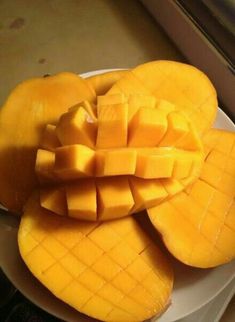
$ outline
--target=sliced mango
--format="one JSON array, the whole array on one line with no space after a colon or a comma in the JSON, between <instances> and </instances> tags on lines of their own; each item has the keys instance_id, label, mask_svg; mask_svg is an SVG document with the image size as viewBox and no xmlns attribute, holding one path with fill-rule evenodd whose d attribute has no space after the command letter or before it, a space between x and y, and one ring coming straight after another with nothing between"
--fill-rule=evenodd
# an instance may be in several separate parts
<instances>
[{"instance_id":1,"label":"sliced mango","mask_svg":"<svg viewBox=\"0 0 235 322\"><path fill-rule=\"evenodd\" d=\"M171 151L167 151L164 153L158 152L158 149L156 149L152 152L146 153L145 151L141 152L139 152L137 158L137 162L135 174L137 177L141 177L146 179L159 178L165 178L172 177L172 176L174 165L175 158L174 157L174 153L171 153Z\"/></svg>"},{"instance_id":2,"label":"sliced mango","mask_svg":"<svg viewBox=\"0 0 235 322\"><path fill-rule=\"evenodd\" d=\"M40 149L38 149L36 158L35 171L39 180L41 183L53 181L56 179L55 176L54 172L55 160L55 153L51 151Z\"/></svg>"},{"instance_id":3,"label":"sliced mango","mask_svg":"<svg viewBox=\"0 0 235 322\"><path fill-rule=\"evenodd\" d=\"M129 183L128 178L124 177L119 177L115 178L102 178L101 180L97 180L98 205L98 219L103 220L112 219L124 216L126 216L134 205L134 200L131 191Z\"/></svg>"},{"instance_id":4,"label":"sliced mango","mask_svg":"<svg viewBox=\"0 0 235 322\"><path fill-rule=\"evenodd\" d=\"M175 146L175 143L189 132L189 128L188 123L181 113L173 112L169 114L167 118L168 120L168 129L160 143L159 146Z\"/></svg>"},{"instance_id":5,"label":"sliced mango","mask_svg":"<svg viewBox=\"0 0 235 322\"><path fill-rule=\"evenodd\" d=\"M59 139L62 145L81 144L86 145L89 147L94 147L96 138L97 125L96 122L90 114L81 106L74 108L61 116L59 121L56 127L56 132Z\"/></svg>"},{"instance_id":6,"label":"sliced mango","mask_svg":"<svg viewBox=\"0 0 235 322\"><path fill-rule=\"evenodd\" d=\"M55 213L62 216L67 215L67 201L64 187L58 186L60 187L48 187L40 190L40 206Z\"/></svg>"},{"instance_id":7,"label":"sliced mango","mask_svg":"<svg viewBox=\"0 0 235 322\"><path fill-rule=\"evenodd\" d=\"M140 107L149 108L155 108L156 102L156 101L155 97L151 95L135 94L133 95L129 95L128 104L128 121L131 122L133 117L139 109ZM110 95L105 95L108 96Z\"/></svg>"},{"instance_id":8,"label":"sliced mango","mask_svg":"<svg viewBox=\"0 0 235 322\"><path fill-rule=\"evenodd\" d=\"M196 132L184 115L174 111L176 106L164 100L156 100L152 95L143 95L131 94L127 103L127 98L121 93L115 93L111 95L99 96L98 101L97 118L93 115L94 122L98 124L96 143L96 150L86 145L76 144L67 144L55 149L55 161L51 158L51 166L47 167L46 174L48 178L56 178L61 181L77 180L75 184L66 183L67 190L71 193L66 193L66 200L68 204L68 216L84 220L107 220L125 216L139 211L145 207L152 207L181 191L196 179L200 173L204 155L203 155L201 142ZM70 108L61 118L55 130L64 138L74 130L73 121L79 112L92 114L92 106L87 102L82 102ZM138 108L128 125L129 102L131 97L132 103L136 102ZM53 203L53 194L52 199L41 205L50 211ZM158 147L158 143L165 139L172 145ZM132 188L130 188L127 176L133 176L139 178L139 180L132 179ZM86 182L79 180L85 177L94 177ZM166 188L162 185L161 179L169 179L165 181ZM173 147L172 143L180 145L181 149ZM138 187L133 188L133 182L138 182ZM87 199L83 192L87 190ZM129 148L127 144L127 136L129 140ZM52 152L48 151L49 155L53 156ZM80 140L84 137L81 133ZM81 126L81 132L85 128ZM90 133L86 129L85 134ZM134 147L130 145L141 145Z\"/></svg>"},{"instance_id":9,"label":"sliced mango","mask_svg":"<svg viewBox=\"0 0 235 322\"><path fill-rule=\"evenodd\" d=\"M125 175L131 175L135 174L136 167L137 151L134 149L129 149L125 148L127 149L113 149L102 151L103 150L97 151L96 152L96 176L104 176Z\"/></svg>"},{"instance_id":10,"label":"sliced mango","mask_svg":"<svg viewBox=\"0 0 235 322\"><path fill-rule=\"evenodd\" d=\"M96 105L93 104L86 100L84 100L75 105L70 107L68 110L68 112L75 112L79 110L82 106L84 109L92 119L94 122L95 123L97 119L97 114Z\"/></svg>"},{"instance_id":11,"label":"sliced mango","mask_svg":"<svg viewBox=\"0 0 235 322\"><path fill-rule=\"evenodd\" d=\"M127 144L127 135L128 131L127 127L128 121L127 123L128 117L128 108L126 103L122 104L102 105L97 107L98 109L98 130L97 134L96 147L99 149L106 148L110 148L125 147Z\"/></svg>"},{"instance_id":12,"label":"sliced mango","mask_svg":"<svg viewBox=\"0 0 235 322\"><path fill-rule=\"evenodd\" d=\"M61 145L58 139L56 132L56 127L55 125L47 124L41 138L40 143L40 148L51 151L53 151L58 147Z\"/></svg>"},{"instance_id":13,"label":"sliced mango","mask_svg":"<svg viewBox=\"0 0 235 322\"><path fill-rule=\"evenodd\" d=\"M122 104L127 103L127 98L124 94L120 93L116 93L118 94L108 95L97 96L97 106L102 106L118 104Z\"/></svg>"},{"instance_id":14,"label":"sliced mango","mask_svg":"<svg viewBox=\"0 0 235 322\"><path fill-rule=\"evenodd\" d=\"M86 78L85 80L87 84L91 89L95 91L97 96L106 94L106 93L121 77L125 75L127 71L123 70L115 70L117 71L107 72L93 76Z\"/></svg>"},{"instance_id":15,"label":"sliced mango","mask_svg":"<svg viewBox=\"0 0 235 322\"><path fill-rule=\"evenodd\" d=\"M108 92L108 94L115 93L123 93L127 95L135 93L152 94L158 99L164 99L176 105L178 110L182 111L186 115L187 115L200 133L205 133L212 125L215 119L218 103L217 104L216 92L213 86L207 76L194 67L189 65L171 61L156 61L140 65L128 72L118 81L113 86Z\"/></svg>"},{"instance_id":16,"label":"sliced mango","mask_svg":"<svg viewBox=\"0 0 235 322\"><path fill-rule=\"evenodd\" d=\"M88 220L95 221L97 218L97 210L96 191L96 187L94 179L89 179L85 180L83 179L76 183L71 184L66 186L66 192L68 211L68 216L82 220Z\"/></svg>"},{"instance_id":17,"label":"sliced mango","mask_svg":"<svg viewBox=\"0 0 235 322\"><path fill-rule=\"evenodd\" d=\"M235 257L235 211L235 204L234 200L235 196L235 170L230 167L235 161L232 151L235 145L235 133L231 132L213 129L206 135L207 157L203 166L202 172L198 180L184 191L161 204L148 210L149 217L156 229L161 233L164 243L172 254L178 259L188 265L205 268L220 265L230 261ZM223 158L219 152L218 151L223 151ZM227 138L227 141L222 139ZM216 139L216 145L214 139Z\"/></svg>"},{"instance_id":18,"label":"sliced mango","mask_svg":"<svg viewBox=\"0 0 235 322\"><path fill-rule=\"evenodd\" d=\"M95 151L84 145L77 144L75 145L71 145L60 147L55 150L55 157L54 172L58 178L65 180L72 180L81 177L87 176L91 176L94 174L95 160Z\"/></svg>"},{"instance_id":19,"label":"sliced mango","mask_svg":"<svg viewBox=\"0 0 235 322\"><path fill-rule=\"evenodd\" d=\"M103 223L92 223L74 220L59 216L54 216L49 212L40 207L37 196L33 196L29 201L21 221L18 238L20 252L23 259L30 270L42 284L46 287L57 297L77 310L94 318L104 321L134 322L145 320L161 313L167 306L172 289L173 279L172 269L169 261L147 235L141 229L135 220L131 217Z\"/></svg>"},{"instance_id":20,"label":"sliced mango","mask_svg":"<svg viewBox=\"0 0 235 322\"><path fill-rule=\"evenodd\" d=\"M149 180L145 180L135 177L130 177L129 180L135 204L134 209L133 207L132 212L137 212L144 209L152 207L156 205L161 202L168 197L168 193L162 184L160 180L155 179Z\"/></svg>"},{"instance_id":21,"label":"sliced mango","mask_svg":"<svg viewBox=\"0 0 235 322\"><path fill-rule=\"evenodd\" d=\"M140 107L134 116L129 126L128 139L128 145L135 147L144 147L157 146L159 142L163 137L167 129L167 119L165 113L160 110L150 108Z\"/></svg>"}]
</instances>

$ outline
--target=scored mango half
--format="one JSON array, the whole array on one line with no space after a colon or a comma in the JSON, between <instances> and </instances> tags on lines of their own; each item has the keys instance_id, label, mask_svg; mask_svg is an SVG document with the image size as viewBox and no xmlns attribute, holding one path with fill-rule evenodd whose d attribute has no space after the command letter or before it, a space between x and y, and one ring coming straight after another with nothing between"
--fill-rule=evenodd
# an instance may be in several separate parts
<instances>
[{"instance_id":1,"label":"scored mango half","mask_svg":"<svg viewBox=\"0 0 235 322\"><path fill-rule=\"evenodd\" d=\"M88 86L84 79L75 74L65 72L57 75L43 78L36 78L24 81L13 90L0 110L0 201L5 207L14 212L20 214L26 201L29 197L32 191L38 184L34 169L36 152L44 130L46 123L55 124L59 116L66 111L71 106L82 100L87 100L94 103L96 97L93 89Z\"/></svg>"},{"instance_id":2,"label":"scored mango half","mask_svg":"<svg viewBox=\"0 0 235 322\"><path fill-rule=\"evenodd\" d=\"M218 105L215 89L206 75L202 72L193 66L177 62L160 60L140 65L129 71L112 86L108 93L110 94L123 93L127 95L142 93L146 95L153 95L158 99L164 99L176 105L179 110L188 116L200 134L205 133L212 125L215 119Z\"/></svg>"},{"instance_id":3,"label":"scored mango half","mask_svg":"<svg viewBox=\"0 0 235 322\"><path fill-rule=\"evenodd\" d=\"M54 215L40 206L37 193L28 202L20 225L18 237L19 249L22 257L31 272L57 297L81 312L103 321L118 322L133 322L142 321L162 313L166 308L168 304L173 285L173 274L170 262L157 246L146 234L132 217L125 218L101 223L95 222L79 221Z\"/></svg>"},{"instance_id":4,"label":"scored mango half","mask_svg":"<svg viewBox=\"0 0 235 322\"><path fill-rule=\"evenodd\" d=\"M42 188L40 194L41 206L57 214L84 220L107 220L125 216L155 205L170 197L174 194L173 189L169 192L165 186L171 187L176 186L176 193L185 187L179 180L191 180L196 178L200 172L204 156L200 138L193 126L185 116L176 110L174 105L166 101L156 100L154 96L136 95L126 96L122 94L98 96L97 107L86 101L76 105L63 114L56 126L48 125L45 129L40 146L45 148L38 149L35 169L41 184L54 184L49 188Z\"/></svg>"},{"instance_id":5,"label":"scored mango half","mask_svg":"<svg viewBox=\"0 0 235 322\"><path fill-rule=\"evenodd\" d=\"M173 255L182 262L192 266L205 268L220 265L230 261L235 258L235 150L235 133L226 131L211 129L204 137L203 141L205 146L206 156L205 162L198 180L184 191L158 206L148 209L149 217L154 226L160 233L166 246Z\"/></svg>"}]
</instances>

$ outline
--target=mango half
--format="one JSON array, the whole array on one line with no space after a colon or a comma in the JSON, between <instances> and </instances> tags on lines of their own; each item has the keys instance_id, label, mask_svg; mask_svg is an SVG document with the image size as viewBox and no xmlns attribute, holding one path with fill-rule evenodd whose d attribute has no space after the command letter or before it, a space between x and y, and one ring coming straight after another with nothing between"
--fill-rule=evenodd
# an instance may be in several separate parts
<instances>
[{"instance_id":1,"label":"mango half","mask_svg":"<svg viewBox=\"0 0 235 322\"><path fill-rule=\"evenodd\" d=\"M182 192L160 205L147 210L150 219L154 226L160 233L166 246L169 250L177 259L186 264L191 266L205 268L217 266L230 261L235 258L235 154L235 133L226 131L211 129L204 137L203 141L205 146L206 158L199 179L192 185Z\"/></svg>"},{"instance_id":2,"label":"mango half","mask_svg":"<svg viewBox=\"0 0 235 322\"><path fill-rule=\"evenodd\" d=\"M41 206L59 215L67 215L74 218L91 221L96 220L107 220L122 217L159 204L181 190L190 182L196 178L200 172L204 156L201 141L191 122L170 103L163 100L156 100L154 96L138 95L132 95L128 97L122 94L98 96L96 105L84 101L71 108L61 116L56 126L47 125L41 141L40 148L37 153L35 170L42 185L40 196Z\"/></svg>"},{"instance_id":3,"label":"mango half","mask_svg":"<svg viewBox=\"0 0 235 322\"><path fill-rule=\"evenodd\" d=\"M118 322L135 322L145 320L163 312L167 307L173 284L173 274L170 262L157 246L140 227L133 217L128 217L121 219L101 223L95 222L79 221L63 217L55 216L50 212L40 207L38 195L34 194L28 202L21 220L18 236L19 249L22 257L31 272L57 297L81 312L103 321Z\"/></svg>"},{"instance_id":4,"label":"mango half","mask_svg":"<svg viewBox=\"0 0 235 322\"><path fill-rule=\"evenodd\" d=\"M110 94L119 93L123 93L127 95L142 93L146 95L153 95L158 99L164 99L176 105L180 111L190 118L199 133L202 134L206 132L212 125L216 115L218 104L215 89L206 75L196 68L190 65L172 61L159 60L157 61L149 62L138 66L129 71L112 86L108 93Z\"/></svg>"}]
</instances>

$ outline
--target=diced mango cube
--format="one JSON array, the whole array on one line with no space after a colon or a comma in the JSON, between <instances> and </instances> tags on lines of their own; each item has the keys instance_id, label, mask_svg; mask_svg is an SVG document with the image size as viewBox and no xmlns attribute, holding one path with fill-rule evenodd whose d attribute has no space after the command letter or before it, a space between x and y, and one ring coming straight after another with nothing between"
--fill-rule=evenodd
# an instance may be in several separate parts
<instances>
[{"instance_id":1,"label":"diced mango cube","mask_svg":"<svg viewBox=\"0 0 235 322\"><path fill-rule=\"evenodd\" d=\"M57 137L56 132L56 127L55 125L47 124L43 133L40 143L40 147L43 149L48 150L53 152L55 149L56 148L60 146L60 143Z\"/></svg>"},{"instance_id":2,"label":"diced mango cube","mask_svg":"<svg viewBox=\"0 0 235 322\"><path fill-rule=\"evenodd\" d=\"M93 179L80 179L76 183L70 184L66 186L66 193L68 209L68 216L76 218L82 220L90 220L95 221L97 218L96 190L96 186Z\"/></svg>"},{"instance_id":3,"label":"diced mango cube","mask_svg":"<svg viewBox=\"0 0 235 322\"><path fill-rule=\"evenodd\" d=\"M130 188L128 180L126 177L117 177L113 178L108 178L97 179L98 203L98 217L100 220L113 219L122 216L127 215L133 206L134 202L132 194Z\"/></svg>"},{"instance_id":4,"label":"diced mango cube","mask_svg":"<svg viewBox=\"0 0 235 322\"><path fill-rule=\"evenodd\" d=\"M115 94L109 95L97 96L97 106L105 106L109 105L122 104L127 103L127 98L124 94L120 93Z\"/></svg>"},{"instance_id":5,"label":"diced mango cube","mask_svg":"<svg viewBox=\"0 0 235 322\"><path fill-rule=\"evenodd\" d=\"M154 153L154 150L153 153L149 153L139 152L137 156L137 162L135 176L147 179L156 178L167 178L172 176L173 169L174 165L174 154L170 153L160 154L162 153Z\"/></svg>"},{"instance_id":6,"label":"diced mango cube","mask_svg":"<svg viewBox=\"0 0 235 322\"><path fill-rule=\"evenodd\" d=\"M202 150L202 144L197 132L196 131L194 127L190 124L188 122L189 129L188 133L179 139L174 145L175 147L190 150Z\"/></svg>"},{"instance_id":7,"label":"diced mango cube","mask_svg":"<svg viewBox=\"0 0 235 322\"><path fill-rule=\"evenodd\" d=\"M172 178L168 178L166 179L161 179L161 182L163 186L169 195L172 196L176 194L184 189L184 186L177 180Z\"/></svg>"},{"instance_id":8,"label":"diced mango cube","mask_svg":"<svg viewBox=\"0 0 235 322\"><path fill-rule=\"evenodd\" d=\"M55 180L54 170L55 158L55 153L53 152L41 149L38 149L36 159L35 170L39 180L42 183L49 180Z\"/></svg>"},{"instance_id":9,"label":"diced mango cube","mask_svg":"<svg viewBox=\"0 0 235 322\"><path fill-rule=\"evenodd\" d=\"M40 204L42 207L55 213L62 216L67 214L67 204L65 191L63 187L51 187L49 188L45 188L40 190Z\"/></svg>"},{"instance_id":10,"label":"diced mango cube","mask_svg":"<svg viewBox=\"0 0 235 322\"><path fill-rule=\"evenodd\" d=\"M156 108L163 111L167 114L171 113L171 112L175 111L175 105L170 102L163 99L157 99L156 102Z\"/></svg>"},{"instance_id":11,"label":"diced mango cube","mask_svg":"<svg viewBox=\"0 0 235 322\"><path fill-rule=\"evenodd\" d=\"M188 133L189 129L187 120L180 113L176 112L171 112L168 116L168 127L167 131L165 135L159 144L159 146L174 146L175 142L179 140L181 138Z\"/></svg>"},{"instance_id":12,"label":"diced mango cube","mask_svg":"<svg viewBox=\"0 0 235 322\"><path fill-rule=\"evenodd\" d=\"M135 203L134 211L139 211L140 209L149 208L156 205L168 196L167 192L164 188L159 179L144 179L131 176L129 179L130 184Z\"/></svg>"},{"instance_id":13,"label":"diced mango cube","mask_svg":"<svg viewBox=\"0 0 235 322\"><path fill-rule=\"evenodd\" d=\"M180 151L182 152L180 153L176 153L175 161L172 176L174 178L179 178L177 179L188 177L190 174L193 162L194 155L193 157L192 153L193 155L193 152L189 153Z\"/></svg>"},{"instance_id":14,"label":"diced mango cube","mask_svg":"<svg viewBox=\"0 0 235 322\"><path fill-rule=\"evenodd\" d=\"M131 121L133 117L139 109L141 107L150 108L154 108L156 103L156 100L154 96L150 95L137 94L133 94L129 96L128 104L129 102L128 111L128 119L129 123Z\"/></svg>"},{"instance_id":15,"label":"diced mango cube","mask_svg":"<svg viewBox=\"0 0 235 322\"><path fill-rule=\"evenodd\" d=\"M71 112L79 110L80 107L83 107L84 109L90 116L94 121L95 123L97 120L97 114L96 107L95 105L91 103L86 100L82 101L77 104L76 105L69 108L68 111Z\"/></svg>"},{"instance_id":16,"label":"diced mango cube","mask_svg":"<svg viewBox=\"0 0 235 322\"><path fill-rule=\"evenodd\" d=\"M137 112L133 118L132 121L129 125L129 130L128 145L136 147L149 147L158 145L159 141L161 140L165 133L167 129L167 119L165 113L161 111L156 109L146 108L141 107Z\"/></svg>"},{"instance_id":17,"label":"diced mango cube","mask_svg":"<svg viewBox=\"0 0 235 322\"><path fill-rule=\"evenodd\" d=\"M61 116L56 128L56 132L59 139L62 145L80 144L92 147L95 145L96 134L97 130L97 126L96 122L81 105L79 107L75 109L75 108Z\"/></svg>"},{"instance_id":18,"label":"diced mango cube","mask_svg":"<svg viewBox=\"0 0 235 322\"><path fill-rule=\"evenodd\" d=\"M54 170L57 176L58 177L64 180L72 180L81 177L88 176L92 176L94 172L95 162L95 151L83 145L76 144L78 145L70 145L58 148L55 151L55 165Z\"/></svg>"},{"instance_id":19,"label":"diced mango cube","mask_svg":"<svg viewBox=\"0 0 235 322\"><path fill-rule=\"evenodd\" d=\"M136 163L136 158L137 154L136 150L132 149L114 149L112 150L106 150L102 151L102 150L96 152L96 176L102 176L123 175L130 175L135 173Z\"/></svg>"},{"instance_id":20,"label":"diced mango cube","mask_svg":"<svg viewBox=\"0 0 235 322\"><path fill-rule=\"evenodd\" d=\"M106 105L98 106L98 128L96 146L98 148L108 148L125 147L127 144L127 127L128 109L128 105L124 103L125 104L110 105Z\"/></svg>"}]
</instances>

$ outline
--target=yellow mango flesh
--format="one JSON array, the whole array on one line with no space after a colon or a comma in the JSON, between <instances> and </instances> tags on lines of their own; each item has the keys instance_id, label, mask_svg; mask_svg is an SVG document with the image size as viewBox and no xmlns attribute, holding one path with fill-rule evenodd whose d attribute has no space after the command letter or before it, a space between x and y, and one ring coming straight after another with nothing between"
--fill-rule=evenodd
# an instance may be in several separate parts
<instances>
[{"instance_id":1,"label":"yellow mango flesh","mask_svg":"<svg viewBox=\"0 0 235 322\"><path fill-rule=\"evenodd\" d=\"M58 139L56 132L56 127L55 125L47 124L41 138L40 145L39 147L46 150L53 151L58 147L61 145Z\"/></svg>"},{"instance_id":2,"label":"yellow mango flesh","mask_svg":"<svg viewBox=\"0 0 235 322\"><path fill-rule=\"evenodd\" d=\"M50 211L62 216L67 215L67 201L64 187L50 187L42 189L41 188L40 195L40 205L44 208Z\"/></svg>"},{"instance_id":3,"label":"yellow mango flesh","mask_svg":"<svg viewBox=\"0 0 235 322\"><path fill-rule=\"evenodd\" d=\"M97 106L98 112L98 127L96 143L96 148L100 149L105 148L111 148L124 147L127 145L127 141L128 127L127 129L128 112L127 103L119 103L121 104L99 105Z\"/></svg>"},{"instance_id":4,"label":"yellow mango flesh","mask_svg":"<svg viewBox=\"0 0 235 322\"><path fill-rule=\"evenodd\" d=\"M160 110L148 108L141 107L136 113L133 117L131 122L129 126L128 139L128 145L135 147L144 147L157 146L159 142L163 137L167 130L167 119L165 113Z\"/></svg>"},{"instance_id":5,"label":"yellow mango flesh","mask_svg":"<svg viewBox=\"0 0 235 322\"><path fill-rule=\"evenodd\" d=\"M124 177L118 177L114 179L112 178L102 178L101 180L97 180L98 208L98 215L100 220L114 219L119 217L126 216L130 211L134 205L134 201L130 187L129 182L127 178L123 176ZM116 196L116 198L112 197Z\"/></svg>"},{"instance_id":6,"label":"yellow mango flesh","mask_svg":"<svg viewBox=\"0 0 235 322\"><path fill-rule=\"evenodd\" d=\"M81 106L84 110L85 110L94 122L96 122L97 118L97 114L96 107L94 104L89 102L90 101L84 100L75 105L70 107L68 110L70 112L74 112L79 110Z\"/></svg>"},{"instance_id":7,"label":"yellow mango flesh","mask_svg":"<svg viewBox=\"0 0 235 322\"><path fill-rule=\"evenodd\" d=\"M205 268L220 265L232 260L235 256L235 204L234 200L235 196L235 158L233 153L235 144L235 133L219 130L210 130L205 137L206 157L199 179L192 185L182 192L161 204L148 210L149 217L155 227L160 233L166 246L175 257L186 264L193 266Z\"/></svg>"},{"instance_id":8,"label":"yellow mango flesh","mask_svg":"<svg viewBox=\"0 0 235 322\"><path fill-rule=\"evenodd\" d=\"M97 96L97 106L102 106L111 105L122 104L127 103L127 98L124 94L120 93L116 93L118 94L108 95Z\"/></svg>"},{"instance_id":9,"label":"yellow mango flesh","mask_svg":"<svg viewBox=\"0 0 235 322\"><path fill-rule=\"evenodd\" d=\"M34 171L35 165L36 152L43 132L45 128L46 124L56 124L60 115L66 111L70 107L82 100L95 101L95 92L88 87L85 81L75 74L69 73L61 73L57 75L44 78L37 78L28 80L21 83L13 90L5 103L0 110L0 201L4 206L13 211L20 213L22 208L32 191L38 183L37 178ZM14 160L14 162L9 162L9 160Z\"/></svg>"},{"instance_id":10,"label":"yellow mango flesh","mask_svg":"<svg viewBox=\"0 0 235 322\"><path fill-rule=\"evenodd\" d=\"M55 158L55 153L51 151L40 149L38 149L36 158L35 171L37 175L38 179L41 183L53 181L56 179L54 174Z\"/></svg>"},{"instance_id":11,"label":"yellow mango flesh","mask_svg":"<svg viewBox=\"0 0 235 322\"><path fill-rule=\"evenodd\" d=\"M151 108L155 108L156 102L156 101L155 97L151 95L136 94L134 95L129 95L128 102L128 121L131 122L133 117L139 109L140 107ZM110 95L105 95L108 96Z\"/></svg>"},{"instance_id":12,"label":"yellow mango flesh","mask_svg":"<svg viewBox=\"0 0 235 322\"><path fill-rule=\"evenodd\" d=\"M124 70L118 70L116 71L108 72L93 76L86 78L85 80L88 85L91 89L95 91L97 96L106 94L107 91L123 76L128 72Z\"/></svg>"},{"instance_id":13,"label":"yellow mango flesh","mask_svg":"<svg viewBox=\"0 0 235 322\"><path fill-rule=\"evenodd\" d=\"M94 147L95 145L97 127L96 122L92 117L82 106L77 107L79 108L74 108L61 116L56 128L56 132L59 139L62 145L81 144L86 145L89 147Z\"/></svg>"},{"instance_id":14,"label":"yellow mango flesh","mask_svg":"<svg viewBox=\"0 0 235 322\"><path fill-rule=\"evenodd\" d=\"M47 168L47 177L56 178L61 181L66 181L67 191L66 198L68 206L68 216L84 220L108 220L129 215L147 207L156 205L180 191L198 177L203 159L202 146L197 134L183 115L175 111L175 105L163 100L156 100L153 96L132 94L127 104L127 97L122 94L118 93L98 97L97 118L88 114L90 105L86 102L81 102L69 109L67 113L62 115L56 128L56 133L63 145L55 149L55 157L54 166ZM83 138L89 136L90 128L94 123L89 124L90 118L98 124L97 138L93 137L92 142L96 142L96 148L91 148L86 145L79 144ZM81 111L86 117L81 120L87 124L80 127L78 138L72 132L74 128L73 122ZM129 103L131 97L133 105L140 98L136 112L128 125ZM41 206L51 211L51 206L54 202L53 195ZM158 147L159 142L163 141L165 137L171 138L172 145L167 146L168 142ZM43 158L37 159L37 163L47 163L47 155ZM139 177L139 180L128 181L127 176ZM181 150L172 146L174 142L180 144ZM166 190L159 179L166 179ZM84 180L79 180L84 177L90 177L86 185ZM138 188L133 186L133 182L138 182ZM127 144L127 136L129 140L129 148ZM87 198L83 192L87 190ZM75 185L70 182L76 180ZM77 144L69 144L76 141ZM135 144L134 140L140 144ZM48 151L53 157L52 152Z\"/></svg>"},{"instance_id":15,"label":"yellow mango flesh","mask_svg":"<svg viewBox=\"0 0 235 322\"><path fill-rule=\"evenodd\" d=\"M94 174L94 169L95 151L84 145L76 144L74 145L69 145L57 148L55 151L55 155L54 172L58 178L65 180L71 180L82 177L91 176Z\"/></svg>"},{"instance_id":16,"label":"yellow mango flesh","mask_svg":"<svg viewBox=\"0 0 235 322\"><path fill-rule=\"evenodd\" d=\"M111 149L109 150L101 151L96 151L96 176L105 176L126 175L131 175L135 174L136 167L137 151L134 149Z\"/></svg>"},{"instance_id":17,"label":"yellow mango flesh","mask_svg":"<svg viewBox=\"0 0 235 322\"><path fill-rule=\"evenodd\" d=\"M19 247L21 255L26 264L35 277L57 297L77 310L94 318L104 321L119 322L142 321L161 313L167 306L172 289L173 275L170 263L150 238L142 230L135 220L131 217L103 223L92 223L74 220L59 216L54 216L49 212L40 207L37 196L33 196L29 201L21 221L18 237Z\"/></svg>"},{"instance_id":18,"label":"yellow mango flesh","mask_svg":"<svg viewBox=\"0 0 235 322\"><path fill-rule=\"evenodd\" d=\"M93 221L97 219L97 210L96 189L96 185L93 179L86 180L82 179L84 180L80 180L79 184L74 183L66 186L66 195L68 211L68 216L70 217L77 218L81 220L89 220Z\"/></svg>"},{"instance_id":19,"label":"yellow mango flesh","mask_svg":"<svg viewBox=\"0 0 235 322\"><path fill-rule=\"evenodd\" d=\"M205 133L205 131L211 127L215 118L218 104L217 103L216 92L213 86L207 76L194 67L189 65L171 61L155 61L141 65L140 65L128 72L118 81L111 88L107 93L122 93L129 95L137 92L149 95L153 95L158 99L166 100L176 105L178 109L188 116L200 134Z\"/></svg>"}]
</instances>

